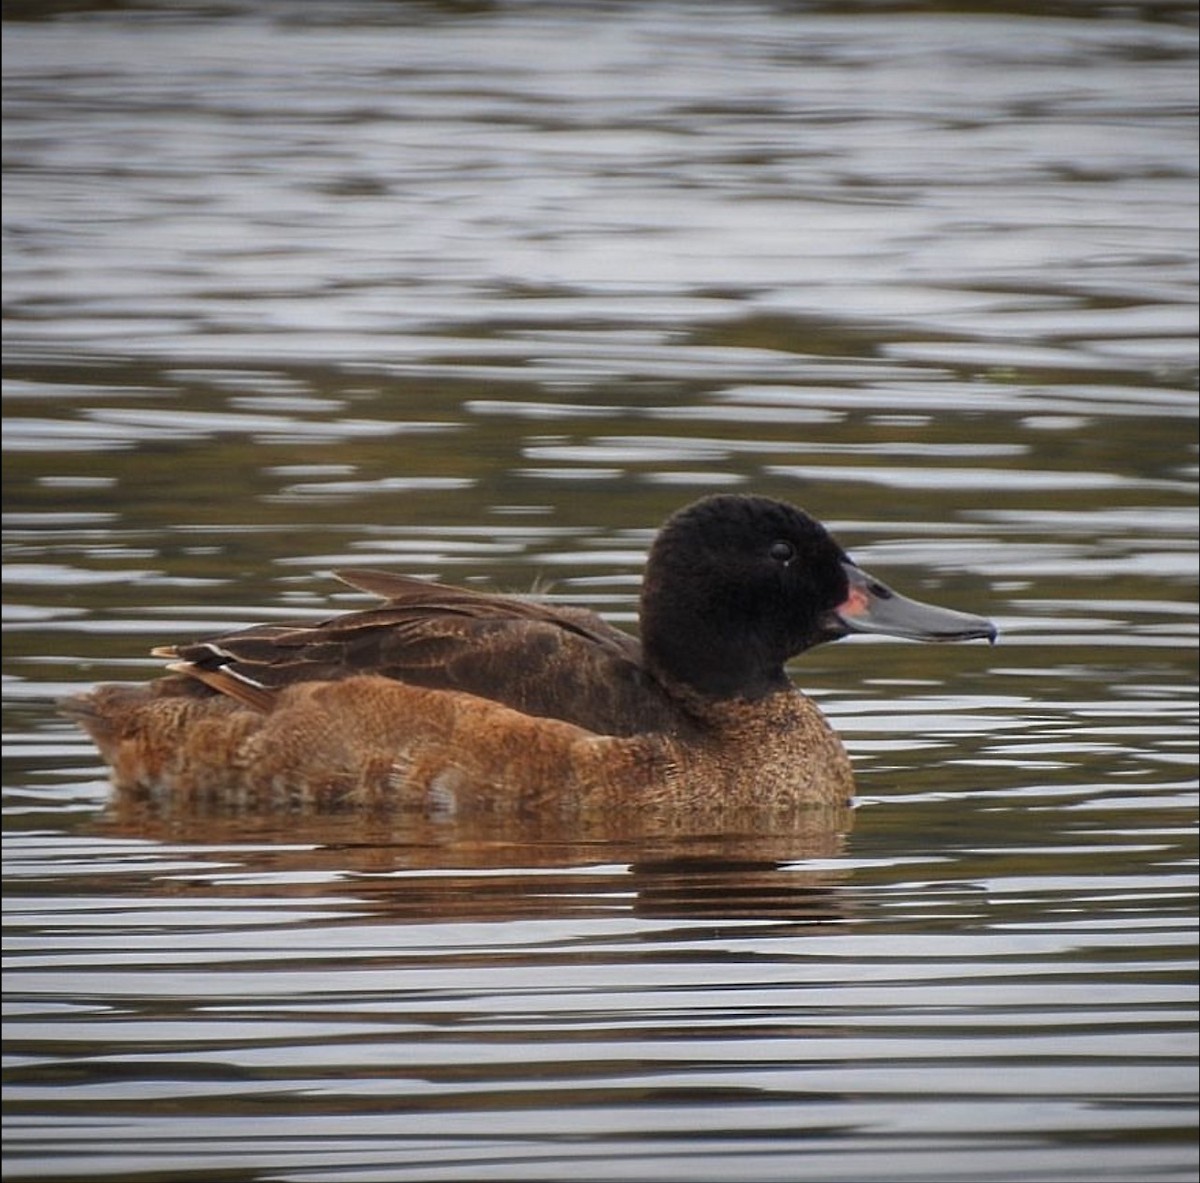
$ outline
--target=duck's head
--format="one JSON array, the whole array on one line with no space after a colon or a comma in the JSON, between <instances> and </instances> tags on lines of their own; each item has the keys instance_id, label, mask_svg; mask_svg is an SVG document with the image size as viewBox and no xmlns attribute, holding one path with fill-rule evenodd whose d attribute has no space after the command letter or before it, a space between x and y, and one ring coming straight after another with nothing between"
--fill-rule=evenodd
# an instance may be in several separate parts
<instances>
[{"instance_id":1,"label":"duck's head","mask_svg":"<svg viewBox=\"0 0 1200 1183\"><path fill-rule=\"evenodd\" d=\"M679 510L664 524L650 550L641 595L642 642L648 665L657 675L682 683L707 696L755 698L790 685L784 663L810 647L857 632L876 633L923 641L996 640L996 626L983 618L918 602L901 596L857 567L820 523L793 505L762 497L718 493Z\"/></svg>"}]
</instances>

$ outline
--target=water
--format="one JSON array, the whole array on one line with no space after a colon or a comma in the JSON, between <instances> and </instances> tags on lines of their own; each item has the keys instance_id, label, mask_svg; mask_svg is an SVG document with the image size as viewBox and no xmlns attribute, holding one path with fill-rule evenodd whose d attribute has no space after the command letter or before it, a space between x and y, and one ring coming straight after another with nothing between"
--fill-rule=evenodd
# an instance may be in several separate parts
<instances>
[{"instance_id":1,"label":"water","mask_svg":"<svg viewBox=\"0 0 1200 1183\"><path fill-rule=\"evenodd\" d=\"M170 1180L775 1180L948 1183L1188 1181L1196 1176L1196 11L1189 4L977 13L902 7L279 4L71 6L5 22L5 457L6 1177ZM936 647L856 639L809 653L794 669L847 740L861 788L853 825L768 833L644 832L633 818L599 833L311 818L154 816L111 798L95 752L52 708L56 697L98 681L152 677L151 645L234 625L363 602L327 576L335 565L377 565L489 588L533 587L632 625L641 558L658 521L691 498L726 487L788 497L824 519L863 565L907 593L996 618L1001 644Z\"/></svg>"}]
</instances>

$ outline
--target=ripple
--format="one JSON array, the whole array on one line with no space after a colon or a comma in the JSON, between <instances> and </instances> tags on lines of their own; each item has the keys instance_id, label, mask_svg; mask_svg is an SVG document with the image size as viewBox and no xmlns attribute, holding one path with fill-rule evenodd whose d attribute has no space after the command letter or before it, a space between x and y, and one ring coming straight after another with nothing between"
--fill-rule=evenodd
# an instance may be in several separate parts
<instances>
[{"instance_id":1,"label":"ripple","mask_svg":"<svg viewBox=\"0 0 1200 1183\"><path fill-rule=\"evenodd\" d=\"M838 1179L879 1183L1195 1178L1195 318L1195 28L1177 4L1056 16L710 6L485 5L470 14L355 3L272 9L236 0L219 11L97 12L5 23L5 461L6 1169L16 1177L285 1175L291 1179ZM848 741L861 796L848 833L605 837L326 817L192 817L121 808L92 748L52 704L96 679L152 676L147 643L363 602L320 572L365 562L485 587L529 587L631 626L645 548L658 521L690 497L719 487L798 497L901 591L995 616L1003 631L997 647L845 642L808 652L791 667Z\"/></svg>"}]
</instances>

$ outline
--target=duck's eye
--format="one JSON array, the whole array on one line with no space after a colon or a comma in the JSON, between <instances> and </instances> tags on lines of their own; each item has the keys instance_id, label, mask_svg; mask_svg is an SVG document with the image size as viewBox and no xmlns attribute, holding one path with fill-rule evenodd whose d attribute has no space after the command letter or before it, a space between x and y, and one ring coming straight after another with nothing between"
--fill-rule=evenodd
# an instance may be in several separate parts
<instances>
[{"instance_id":1,"label":"duck's eye","mask_svg":"<svg viewBox=\"0 0 1200 1183\"><path fill-rule=\"evenodd\" d=\"M769 554L772 559L782 564L786 564L792 561L796 556L796 551L794 546L789 542L780 540L773 543L769 550Z\"/></svg>"}]
</instances>

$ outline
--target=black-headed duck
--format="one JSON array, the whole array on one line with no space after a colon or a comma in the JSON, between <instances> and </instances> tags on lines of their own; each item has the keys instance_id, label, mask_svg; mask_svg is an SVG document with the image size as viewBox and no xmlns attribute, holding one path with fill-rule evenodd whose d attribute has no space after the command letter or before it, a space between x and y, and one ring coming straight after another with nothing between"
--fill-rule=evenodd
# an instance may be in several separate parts
<instances>
[{"instance_id":1,"label":"black-headed duck","mask_svg":"<svg viewBox=\"0 0 1200 1183\"><path fill-rule=\"evenodd\" d=\"M789 659L820 643L858 632L932 641L996 639L989 620L903 598L856 566L822 525L795 506L759 496L717 494L691 504L667 519L648 553L640 599L640 641L586 610L456 588L387 572L350 570L335 573L347 584L382 598L383 604L319 621L264 625L152 652L169 660L171 673L144 686L102 685L63 706L95 740L119 788L173 801L250 807L389 808L505 813L690 808L711 800L778 808L843 804L853 795L853 775L844 747L814 702L796 689L784 668Z\"/></svg>"}]
</instances>

